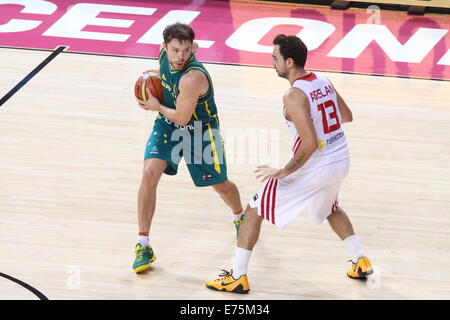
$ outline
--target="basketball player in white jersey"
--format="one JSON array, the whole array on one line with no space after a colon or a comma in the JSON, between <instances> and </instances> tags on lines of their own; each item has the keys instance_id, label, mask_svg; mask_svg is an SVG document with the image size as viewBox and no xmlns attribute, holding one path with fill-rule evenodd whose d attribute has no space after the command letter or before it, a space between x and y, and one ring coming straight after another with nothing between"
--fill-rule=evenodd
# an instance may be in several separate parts
<instances>
[{"instance_id":1,"label":"basketball player in white jersey","mask_svg":"<svg viewBox=\"0 0 450 320\"><path fill-rule=\"evenodd\" d=\"M278 75L288 80L291 85L283 97L284 108L283 112L292 136L292 159L283 167L279 169L262 166L257 167L257 178L262 178L264 185L248 204L245 216L240 228L234 263L230 272L226 271L218 279L205 282L208 288L215 290L238 293L247 293L250 289L247 274L247 267L255 244L259 236L262 221L266 219L281 229L294 220L306 208L310 218L315 224L321 224L326 218L333 230L348 247L352 256L352 268L346 272L351 279L364 279L373 272L370 261L365 255L354 233L352 225L347 215L338 205L338 193L341 185L349 170L349 152L342 124L352 121L352 112L327 78L317 73L307 72L304 68L307 56L307 48L297 36L278 35L273 42L273 65Z\"/></svg>"}]
</instances>

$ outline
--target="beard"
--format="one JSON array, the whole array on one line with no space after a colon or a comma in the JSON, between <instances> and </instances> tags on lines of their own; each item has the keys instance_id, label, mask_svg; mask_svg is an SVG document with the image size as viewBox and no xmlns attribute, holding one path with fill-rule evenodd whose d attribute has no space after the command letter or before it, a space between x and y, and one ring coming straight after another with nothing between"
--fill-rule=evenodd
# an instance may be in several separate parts
<instances>
[{"instance_id":1,"label":"beard","mask_svg":"<svg viewBox=\"0 0 450 320\"><path fill-rule=\"evenodd\" d=\"M288 71L280 71L276 69L276 71L279 77L287 79L288 77Z\"/></svg>"},{"instance_id":2,"label":"beard","mask_svg":"<svg viewBox=\"0 0 450 320\"><path fill-rule=\"evenodd\" d=\"M186 65L186 61L180 62L170 62L169 60L170 65L173 71L174 70L179 70L184 69L182 68ZM178 63L182 63L182 65L178 65Z\"/></svg>"}]
</instances>

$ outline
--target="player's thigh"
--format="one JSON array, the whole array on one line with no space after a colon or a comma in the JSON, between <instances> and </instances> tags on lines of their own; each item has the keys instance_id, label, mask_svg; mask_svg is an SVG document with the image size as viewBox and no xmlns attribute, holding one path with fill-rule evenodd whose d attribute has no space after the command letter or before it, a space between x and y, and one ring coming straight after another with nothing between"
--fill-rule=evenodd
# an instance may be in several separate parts
<instances>
[{"instance_id":1,"label":"player's thigh","mask_svg":"<svg viewBox=\"0 0 450 320\"><path fill-rule=\"evenodd\" d=\"M174 175L177 173L178 165L183 154L183 146L177 141L172 141L172 130L161 118L155 121L153 129L148 139L145 151L144 160L145 161L152 159L157 159L164 160L168 166L163 170L165 174Z\"/></svg>"},{"instance_id":2,"label":"player's thigh","mask_svg":"<svg viewBox=\"0 0 450 320\"><path fill-rule=\"evenodd\" d=\"M227 174L227 170L226 165L222 164L219 165L202 163L204 164L186 164L193 182L197 187L214 186L218 185L218 189L222 189L221 185L227 181L228 181Z\"/></svg>"},{"instance_id":3,"label":"player's thigh","mask_svg":"<svg viewBox=\"0 0 450 320\"><path fill-rule=\"evenodd\" d=\"M202 135L201 148L199 146L198 139L196 142L194 136L191 145L191 150L188 156L186 149L184 153L184 158L192 179L195 185L200 187L217 185L227 181L227 166L225 156L223 140L218 129L211 126L204 126Z\"/></svg>"},{"instance_id":4,"label":"player's thigh","mask_svg":"<svg viewBox=\"0 0 450 320\"><path fill-rule=\"evenodd\" d=\"M337 204L339 191L344 180L348 172L349 166L348 159L340 162L332 164L322 169L318 175L320 180L321 177L325 183L319 184L320 188L315 191L309 202L309 214L312 221L317 224L320 224L332 213L333 209Z\"/></svg>"}]
</instances>

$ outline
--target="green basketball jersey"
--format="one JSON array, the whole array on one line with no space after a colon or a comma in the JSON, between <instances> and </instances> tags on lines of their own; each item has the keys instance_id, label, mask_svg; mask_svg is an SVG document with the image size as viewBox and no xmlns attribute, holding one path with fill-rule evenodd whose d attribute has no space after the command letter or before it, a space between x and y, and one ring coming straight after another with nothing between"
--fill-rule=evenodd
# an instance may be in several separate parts
<instances>
[{"instance_id":1,"label":"green basketball jersey","mask_svg":"<svg viewBox=\"0 0 450 320\"><path fill-rule=\"evenodd\" d=\"M160 72L163 90L163 105L169 108L176 109L176 102L179 92L179 82L182 76L187 72L191 70L199 70L205 74L209 83L208 91L198 99L196 107L192 117L188 124L189 125L193 125L195 121L201 121L204 123L210 123L219 127L219 123L217 113L217 108L214 99L214 92L212 82L208 72L201 62L197 61L193 53L191 53L190 58L182 70L176 71L172 70L170 66L166 51L162 49L159 56Z\"/></svg>"}]
</instances>

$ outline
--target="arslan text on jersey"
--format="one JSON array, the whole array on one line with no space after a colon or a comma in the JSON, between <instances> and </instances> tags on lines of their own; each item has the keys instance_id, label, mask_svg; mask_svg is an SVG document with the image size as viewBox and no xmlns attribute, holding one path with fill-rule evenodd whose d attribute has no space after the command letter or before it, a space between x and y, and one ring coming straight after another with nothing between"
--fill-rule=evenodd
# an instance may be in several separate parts
<instances>
[{"instance_id":1,"label":"arslan text on jersey","mask_svg":"<svg viewBox=\"0 0 450 320\"><path fill-rule=\"evenodd\" d=\"M310 92L310 94L312 101L318 100L327 96L330 94L336 93L331 85L327 85L322 89L318 89Z\"/></svg>"},{"instance_id":2,"label":"arslan text on jersey","mask_svg":"<svg viewBox=\"0 0 450 320\"><path fill-rule=\"evenodd\" d=\"M328 146L329 145L333 143L345 135L344 134L343 132L339 132L339 133L335 135L329 139L326 140Z\"/></svg>"}]
</instances>

